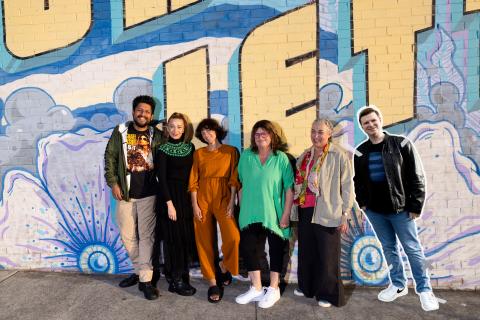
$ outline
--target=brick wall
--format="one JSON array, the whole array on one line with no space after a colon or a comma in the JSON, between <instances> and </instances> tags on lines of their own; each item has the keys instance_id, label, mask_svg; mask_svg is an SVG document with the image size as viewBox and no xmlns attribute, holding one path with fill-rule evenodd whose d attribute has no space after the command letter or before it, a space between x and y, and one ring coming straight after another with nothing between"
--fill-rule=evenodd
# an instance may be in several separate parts
<instances>
[{"instance_id":1,"label":"brick wall","mask_svg":"<svg viewBox=\"0 0 480 320\"><path fill-rule=\"evenodd\" d=\"M428 182L427 201L418 228L435 287L478 289L480 186L479 27L480 1L424 1L268 0L154 0L79 0L73 1L3 0L1 12L3 36L0 41L0 233L0 268L123 273L131 271L131 265L120 242L114 216L115 204L103 179L103 150L114 126L131 118L131 100L138 94L153 94L159 103L154 117L162 119L174 112L186 112L195 124L207 116L217 118L229 131L226 142L241 149L247 147L252 123L263 118L275 121L282 127L293 154L298 155L309 146L310 123L317 115L335 121L334 139L350 151L365 138L355 121L356 110L367 104L374 104L381 108L390 132L405 135L413 141L422 159ZM387 270L369 225L356 210L349 233L345 236L342 257L342 277L366 285L385 284ZM296 253L294 249L289 274L290 281L296 281Z\"/></svg>"}]
</instances>

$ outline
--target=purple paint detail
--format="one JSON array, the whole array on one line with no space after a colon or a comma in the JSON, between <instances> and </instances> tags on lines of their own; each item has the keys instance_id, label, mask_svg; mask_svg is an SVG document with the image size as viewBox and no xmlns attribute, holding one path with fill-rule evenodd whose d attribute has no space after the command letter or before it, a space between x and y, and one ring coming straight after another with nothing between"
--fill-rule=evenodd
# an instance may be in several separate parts
<instances>
[{"instance_id":1,"label":"purple paint detail","mask_svg":"<svg viewBox=\"0 0 480 320\"><path fill-rule=\"evenodd\" d=\"M81 150L84 146L91 143L96 143L96 144L101 143L103 142L92 140L87 140L79 145L75 146L71 144L67 143L63 141L59 141L59 143L63 145L68 149L73 151L77 151Z\"/></svg>"},{"instance_id":2,"label":"purple paint detail","mask_svg":"<svg viewBox=\"0 0 480 320\"><path fill-rule=\"evenodd\" d=\"M465 236L469 234L473 235L474 234L480 233L480 225L476 226L474 226L458 234L455 238L455 240L459 240L457 239L462 238Z\"/></svg>"},{"instance_id":3,"label":"purple paint detail","mask_svg":"<svg viewBox=\"0 0 480 320\"><path fill-rule=\"evenodd\" d=\"M463 283L463 287L469 288L474 286L478 284L480 284L480 280L474 280L472 281L466 281Z\"/></svg>"},{"instance_id":4,"label":"purple paint detail","mask_svg":"<svg viewBox=\"0 0 480 320\"><path fill-rule=\"evenodd\" d=\"M423 211L421 216L422 220L426 220L432 217L433 215L433 211L431 210L426 210L424 211Z\"/></svg>"},{"instance_id":5,"label":"purple paint detail","mask_svg":"<svg viewBox=\"0 0 480 320\"><path fill-rule=\"evenodd\" d=\"M452 238L447 240L432 248L426 252L427 256L432 254L432 252L443 250L441 249L453 243L456 241L469 236L480 233L480 224L479 226L475 226L464 231L456 235Z\"/></svg>"},{"instance_id":6,"label":"purple paint detail","mask_svg":"<svg viewBox=\"0 0 480 320\"><path fill-rule=\"evenodd\" d=\"M451 271L456 269L454 265L452 264L448 264L450 265L446 265L444 266L445 270Z\"/></svg>"},{"instance_id":7,"label":"purple paint detail","mask_svg":"<svg viewBox=\"0 0 480 320\"><path fill-rule=\"evenodd\" d=\"M466 220L474 220L479 219L480 221L480 216L464 216L458 220L452 225L447 229L447 231L450 230L455 227L461 223Z\"/></svg>"},{"instance_id":8,"label":"purple paint detail","mask_svg":"<svg viewBox=\"0 0 480 320\"><path fill-rule=\"evenodd\" d=\"M472 178L472 174L477 174L473 172L472 173L471 169L466 167L466 166L459 162L457 158L458 158L459 155L456 151L454 154L454 162L455 166L459 172L464 178L469 188L472 192L472 193L476 195L480 194L480 190L474 183Z\"/></svg>"},{"instance_id":9,"label":"purple paint detail","mask_svg":"<svg viewBox=\"0 0 480 320\"><path fill-rule=\"evenodd\" d=\"M432 259L429 259L429 261L433 263L433 262L437 262L442 260L446 258L453 253L458 250L464 247L465 246L460 246L460 247L452 249L453 250L448 250L441 255Z\"/></svg>"},{"instance_id":10,"label":"purple paint detail","mask_svg":"<svg viewBox=\"0 0 480 320\"><path fill-rule=\"evenodd\" d=\"M422 138L422 135L426 133L432 133L433 135L434 131L434 130L428 128L424 128L420 130L419 131L415 137L414 137L412 141L414 142Z\"/></svg>"},{"instance_id":11,"label":"purple paint detail","mask_svg":"<svg viewBox=\"0 0 480 320\"><path fill-rule=\"evenodd\" d=\"M58 234L59 232L54 226L45 220L41 218L34 216L32 216L33 219L38 221L42 223L50 228Z\"/></svg>"},{"instance_id":12,"label":"purple paint detail","mask_svg":"<svg viewBox=\"0 0 480 320\"><path fill-rule=\"evenodd\" d=\"M469 266L473 266L479 264L480 262L480 256L475 258L474 258L470 260L468 264Z\"/></svg>"},{"instance_id":13,"label":"purple paint detail","mask_svg":"<svg viewBox=\"0 0 480 320\"><path fill-rule=\"evenodd\" d=\"M13 267L19 267L19 265L15 263L11 260L5 257L0 257L0 263L5 263Z\"/></svg>"},{"instance_id":14,"label":"purple paint detail","mask_svg":"<svg viewBox=\"0 0 480 320\"><path fill-rule=\"evenodd\" d=\"M75 178L77 186L77 190L79 190L81 196L82 202L82 203L86 203L87 202L87 198L83 188L83 186L80 181L77 175L75 173Z\"/></svg>"},{"instance_id":15,"label":"purple paint detail","mask_svg":"<svg viewBox=\"0 0 480 320\"><path fill-rule=\"evenodd\" d=\"M0 233L0 239L2 239L3 241L5 234L5 233L7 230L8 228L9 230L9 226L5 227Z\"/></svg>"},{"instance_id":16,"label":"purple paint detail","mask_svg":"<svg viewBox=\"0 0 480 320\"><path fill-rule=\"evenodd\" d=\"M27 249L31 250L35 252L47 252L46 250L39 248L35 246L29 245L15 244L16 246L23 247Z\"/></svg>"},{"instance_id":17,"label":"purple paint detail","mask_svg":"<svg viewBox=\"0 0 480 320\"><path fill-rule=\"evenodd\" d=\"M46 172L48 165L48 159L45 155L44 158L45 159L43 163L42 170L42 177L44 181L45 185L48 185L47 178L47 172ZM46 152L46 150L43 151Z\"/></svg>"},{"instance_id":18,"label":"purple paint detail","mask_svg":"<svg viewBox=\"0 0 480 320\"><path fill-rule=\"evenodd\" d=\"M42 189L43 190L38 190L34 193L41 199L42 205L46 208L50 208L49 201L47 199L47 195L46 195L44 190Z\"/></svg>"},{"instance_id":19,"label":"purple paint detail","mask_svg":"<svg viewBox=\"0 0 480 320\"><path fill-rule=\"evenodd\" d=\"M99 202L102 200L103 196L102 188L103 182L102 184L103 180L104 182L102 173L103 169L103 166L100 166L98 171L97 180L97 193L99 196Z\"/></svg>"},{"instance_id":20,"label":"purple paint detail","mask_svg":"<svg viewBox=\"0 0 480 320\"><path fill-rule=\"evenodd\" d=\"M0 220L0 225L6 222L9 216L9 212L8 201L5 205L5 214L3 218L1 219Z\"/></svg>"},{"instance_id":21,"label":"purple paint detail","mask_svg":"<svg viewBox=\"0 0 480 320\"><path fill-rule=\"evenodd\" d=\"M11 180L12 181L10 187L7 192L10 195L12 191L12 189L14 185L16 180L18 180L18 179L27 181L31 182L31 183L36 185L36 184L33 180L26 177L25 177L23 173L14 173L16 174L12 175Z\"/></svg>"}]
</instances>

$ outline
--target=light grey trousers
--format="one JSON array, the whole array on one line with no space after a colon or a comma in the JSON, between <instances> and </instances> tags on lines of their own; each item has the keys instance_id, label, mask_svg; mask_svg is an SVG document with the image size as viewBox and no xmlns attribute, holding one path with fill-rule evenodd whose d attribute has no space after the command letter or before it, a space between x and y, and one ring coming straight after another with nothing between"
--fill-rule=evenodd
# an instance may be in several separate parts
<instances>
[{"instance_id":1,"label":"light grey trousers","mask_svg":"<svg viewBox=\"0 0 480 320\"><path fill-rule=\"evenodd\" d=\"M130 201L119 201L117 207L116 218L122 240L132 262L135 272L139 277L141 282L147 282L151 281L153 273L152 260L152 253L155 236L156 213L155 212L155 195L140 199L130 199Z\"/></svg>"}]
</instances>

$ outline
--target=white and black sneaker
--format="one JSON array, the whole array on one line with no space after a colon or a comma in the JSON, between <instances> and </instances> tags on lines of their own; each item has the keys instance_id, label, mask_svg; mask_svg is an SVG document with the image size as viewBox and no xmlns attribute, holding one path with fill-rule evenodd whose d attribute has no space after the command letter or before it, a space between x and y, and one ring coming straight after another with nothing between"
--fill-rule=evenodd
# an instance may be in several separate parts
<instances>
[{"instance_id":1,"label":"white and black sneaker","mask_svg":"<svg viewBox=\"0 0 480 320\"><path fill-rule=\"evenodd\" d=\"M387 302L391 302L400 297L408 294L408 287L400 288L397 287L392 284L390 284L387 288L383 290L378 294L378 298L380 301Z\"/></svg>"}]
</instances>

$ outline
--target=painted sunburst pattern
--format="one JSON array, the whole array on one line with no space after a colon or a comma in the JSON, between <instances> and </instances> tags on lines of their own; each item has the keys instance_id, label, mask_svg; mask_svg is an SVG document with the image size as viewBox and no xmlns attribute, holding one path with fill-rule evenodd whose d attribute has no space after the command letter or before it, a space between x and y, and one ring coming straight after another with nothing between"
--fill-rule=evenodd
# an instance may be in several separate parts
<instances>
[{"instance_id":1,"label":"painted sunburst pattern","mask_svg":"<svg viewBox=\"0 0 480 320\"><path fill-rule=\"evenodd\" d=\"M39 141L38 170L40 178L35 177L27 172L18 170L10 171L7 175L0 215L5 223L0 226L2 241L9 249L9 257L0 257L1 264L8 268L24 268L33 262L41 269L61 269L93 273L129 273L132 269L131 263L121 242L119 233L114 221L114 201L111 201L110 191L103 177L103 155L93 150L104 147L112 131L102 133L89 129L82 129L76 133L54 134Z\"/></svg>"}]
</instances>

